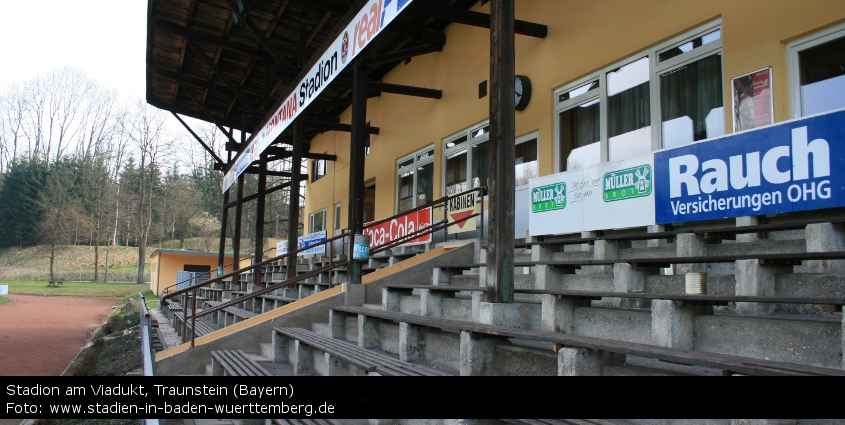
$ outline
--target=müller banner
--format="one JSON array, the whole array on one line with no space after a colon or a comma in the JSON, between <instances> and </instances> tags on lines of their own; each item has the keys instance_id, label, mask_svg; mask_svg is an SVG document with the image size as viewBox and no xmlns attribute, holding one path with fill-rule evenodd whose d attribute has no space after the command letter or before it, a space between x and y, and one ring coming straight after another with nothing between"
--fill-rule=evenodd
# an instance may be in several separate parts
<instances>
[{"instance_id":1,"label":"m\u00fcller banner","mask_svg":"<svg viewBox=\"0 0 845 425\"><path fill-rule=\"evenodd\" d=\"M411 0L371 0L361 8L354 18L332 43L299 83L258 132L253 135L247 146L235 160L229 171L224 176L221 191L225 192L253 161L258 160L260 155L310 104L369 43L413 1Z\"/></svg>"}]
</instances>

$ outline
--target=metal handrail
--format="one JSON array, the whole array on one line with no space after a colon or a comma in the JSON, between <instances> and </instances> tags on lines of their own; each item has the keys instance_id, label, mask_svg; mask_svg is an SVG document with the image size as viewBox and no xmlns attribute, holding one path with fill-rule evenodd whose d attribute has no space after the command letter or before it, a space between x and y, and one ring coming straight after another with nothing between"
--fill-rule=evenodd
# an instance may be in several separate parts
<instances>
[{"instance_id":1,"label":"metal handrail","mask_svg":"<svg viewBox=\"0 0 845 425\"><path fill-rule=\"evenodd\" d=\"M141 345L143 365L143 370L144 376L154 376L153 349L151 343L151 323L149 314L143 293L139 292L139 318L140 320L139 327L141 335Z\"/></svg>"},{"instance_id":2,"label":"metal handrail","mask_svg":"<svg viewBox=\"0 0 845 425\"><path fill-rule=\"evenodd\" d=\"M341 234L316 244L310 245L254 264L162 296L161 301L192 291L194 293L190 317L192 321L191 332L191 347L195 345L196 329L196 318L201 317L296 283L311 277L349 264L350 259L342 260L336 263L330 261L329 265L323 267L286 280L276 284L204 310L197 314L196 307L196 290L200 288L240 274L253 269L259 269L263 266L284 258L286 259L299 253L349 236L348 229L343 229ZM448 227L476 217L481 217L481 232L483 236L483 202L481 202L482 211L449 223L447 219L441 220L427 227L422 228L374 248L371 252L377 253L411 240L442 230L447 231ZM449 195L415 208L387 218L369 223L365 229L395 219L404 215L441 204L445 205L448 200L476 191L482 193L487 191L487 186L481 186L457 194ZM183 300L183 342L187 342L187 323L188 319L187 296Z\"/></svg>"}]
</instances>

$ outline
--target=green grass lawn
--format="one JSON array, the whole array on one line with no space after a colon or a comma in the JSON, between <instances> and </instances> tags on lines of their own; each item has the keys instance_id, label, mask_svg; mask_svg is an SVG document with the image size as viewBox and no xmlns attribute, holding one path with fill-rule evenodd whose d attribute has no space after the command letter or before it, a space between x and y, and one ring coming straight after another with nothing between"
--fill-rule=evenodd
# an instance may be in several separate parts
<instances>
[{"instance_id":1,"label":"green grass lawn","mask_svg":"<svg viewBox=\"0 0 845 425\"><path fill-rule=\"evenodd\" d=\"M0 305L2 305L7 304L12 302L13 301L5 296L0 296Z\"/></svg>"},{"instance_id":2,"label":"green grass lawn","mask_svg":"<svg viewBox=\"0 0 845 425\"><path fill-rule=\"evenodd\" d=\"M9 281L0 283L9 285L9 294L23 294L53 296L98 297L115 297L124 298L130 296L136 296L140 292L146 292L150 287L146 284L120 283L82 282L65 282L62 287L48 287L46 281Z\"/></svg>"}]
</instances>

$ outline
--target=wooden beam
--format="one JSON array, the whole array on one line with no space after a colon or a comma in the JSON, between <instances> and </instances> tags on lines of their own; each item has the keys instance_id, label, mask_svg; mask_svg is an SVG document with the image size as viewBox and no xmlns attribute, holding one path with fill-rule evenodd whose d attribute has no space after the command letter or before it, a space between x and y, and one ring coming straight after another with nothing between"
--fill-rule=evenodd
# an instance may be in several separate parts
<instances>
[{"instance_id":1,"label":"wooden beam","mask_svg":"<svg viewBox=\"0 0 845 425\"><path fill-rule=\"evenodd\" d=\"M202 104L198 100L187 88L180 84L181 89L193 100L198 107L206 116L209 122L213 122L222 133L228 135L229 133L216 121ZM234 140L231 136L227 136L232 143Z\"/></svg>"},{"instance_id":2,"label":"wooden beam","mask_svg":"<svg viewBox=\"0 0 845 425\"><path fill-rule=\"evenodd\" d=\"M333 131L352 132L352 125L335 122L315 121L306 119L305 123L309 130L324 131ZM373 134L377 135L380 131L378 127L367 126L366 132L369 134Z\"/></svg>"},{"instance_id":3,"label":"wooden beam","mask_svg":"<svg viewBox=\"0 0 845 425\"><path fill-rule=\"evenodd\" d=\"M239 13L235 4L234 0L226 0L226 3L234 15L242 22L249 32L253 34L254 37L265 49L276 62L278 64L284 67L293 68L293 66L282 54L276 47L272 45L264 35L254 24Z\"/></svg>"},{"instance_id":4,"label":"wooden beam","mask_svg":"<svg viewBox=\"0 0 845 425\"><path fill-rule=\"evenodd\" d=\"M368 89L379 92L429 98L438 99L442 98L442 90L403 85L379 82L369 81L367 85ZM338 77L335 80L338 84L351 85L353 80L348 78Z\"/></svg>"},{"instance_id":5,"label":"wooden beam","mask_svg":"<svg viewBox=\"0 0 845 425\"><path fill-rule=\"evenodd\" d=\"M421 46L402 50L377 56L373 56L369 58L367 65L373 67L384 64L408 59L417 56L442 51L442 46L431 46L425 45Z\"/></svg>"},{"instance_id":6,"label":"wooden beam","mask_svg":"<svg viewBox=\"0 0 845 425\"><path fill-rule=\"evenodd\" d=\"M239 86L232 82L223 72L212 59L208 57L204 51L194 42L188 41L188 45L194 50L213 71L217 76L242 103L244 107L255 113L259 113L260 109L254 106L251 101L249 101L241 90Z\"/></svg>"},{"instance_id":7,"label":"wooden beam","mask_svg":"<svg viewBox=\"0 0 845 425\"><path fill-rule=\"evenodd\" d=\"M511 303L514 298L514 259L515 161L514 155L515 115L514 80L515 74L514 23L514 0L492 0L490 19L490 93L489 108L490 124L489 175L487 183L489 196L489 213L486 280L488 301L496 303Z\"/></svg>"},{"instance_id":8,"label":"wooden beam","mask_svg":"<svg viewBox=\"0 0 845 425\"><path fill-rule=\"evenodd\" d=\"M349 178L349 207L348 226L351 238L358 234L363 234L364 212L364 181L365 153L368 136L365 130L367 126L366 120L368 80L368 69L364 52L352 61L353 77L352 131L350 139ZM360 284L362 276L362 265L360 261L353 261L354 253L354 243L350 240L348 244L347 259L349 260L347 277L349 284Z\"/></svg>"},{"instance_id":9,"label":"wooden beam","mask_svg":"<svg viewBox=\"0 0 845 425\"><path fill-rule=\"evenodd\" d=\"M207 151L219 164L223 164L223 162L211 148L195 133L185 121L174 112L171 111L171 113L189 132Z\"/></svg>"},{"instance_id":10,"label":"wooden beam","mask_svg":"<svg viewBox=\"0 0 845 425\"><path fill-rule=\"evenodd\" d=\"M484 13L431 4L426 2L415 2L407 12L413 14L422 15L437 20L447 21L462 24L484 28L491 28L491 17L492 13L489 15ZM547 26L540 24L524 21L514 20L514 30L515 34L524 35L539 38L546 38L548 31Z\"/></svg>"}]
</instances>

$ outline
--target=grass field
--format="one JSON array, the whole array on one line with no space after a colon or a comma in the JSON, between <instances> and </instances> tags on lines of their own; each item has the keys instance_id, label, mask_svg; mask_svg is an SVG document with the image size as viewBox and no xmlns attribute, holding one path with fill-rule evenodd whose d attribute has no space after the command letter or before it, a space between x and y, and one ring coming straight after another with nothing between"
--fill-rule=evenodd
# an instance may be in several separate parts
<instances>
[{"instance_id":1,"label":"grass field","mask_svg":"<svg viewBox=\"0 0 845 425\"><path fill-rule=\"evenodd\" d=\"M11 281L9 282L0 282L9 285L9 294L23 294L53 296L92 297L116 297L123 298L131 296L137 297L138 292L146 292L149 288L147 284L118 283L69 282L65 282L62 287L48 287L46 281Z\"/></svg>"},{"instance_id":2,"label":"grass field","mask_svg":"<svg viewBox=\"0 0 845 425\"><path fill-rule=\"evenodd\" d=\"M13 301L5 296L0 296L0 305L4 305L5 304L10 303Z\"/></svg>"}]
</instances>

